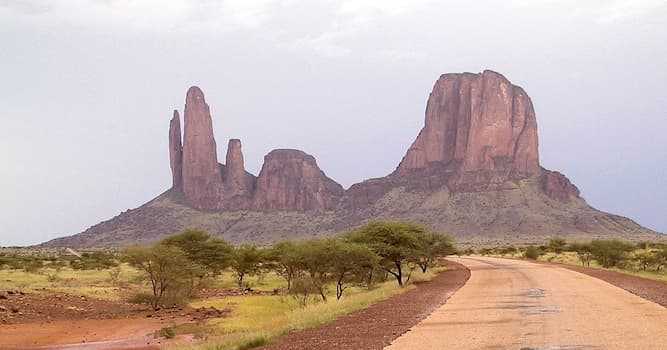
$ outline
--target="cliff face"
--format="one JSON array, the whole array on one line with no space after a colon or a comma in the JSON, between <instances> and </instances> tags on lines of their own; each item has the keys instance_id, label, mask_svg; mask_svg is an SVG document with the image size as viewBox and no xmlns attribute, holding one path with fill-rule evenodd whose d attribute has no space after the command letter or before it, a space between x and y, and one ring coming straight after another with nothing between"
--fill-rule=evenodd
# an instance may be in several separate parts
<instances>
[{"instance_id":1,"label":"cliff face","mask_svg":"<svg viewBox=\"0 0 667 350\"><path fill-rule=\"evenodd\" d=\"M263 211L306 211L318 209L334 209L344 193L342 186L327 177L323 171L317 165L314 157L298 150L281 149L272 151L265 156L264 163L258 177L253 205L253 209Z\"/></svg>"},{"instance_id":2,"label":"cliff face","mask_svg":"<svg viewBox=\"0 0 667 350\"><path fill-rule=\"evenodd\" d=\"M448 184L453 188L466 191L495 188L511 178L523 178L540 174L536 117L531 100L522 88L512 85L503 75L487 70L480 74L467 73L442 75L435 84L427 103L425 125L397 168L394 174L403 175L430 169L437 169L441 172L451 174Z\"/></svg>"},{"instance_id":3,"label":"cliff face","mask_svg":"<svg viewBox=\"0 0 667 350\"><path fill-rule=\"evenodd\" d=\"M213 133L211 117L209 107L205 101L203 92L197 87L191 87L187 92L184 116L184 131L182 176L183 180L183 193L189 204L198 209L222 209L222 200L223 187L221 170L217 161L217 155L216 144Z\"/></svg>"},{"instance_id":4,"label":"cliff face","mask_svg":"<svg viewBox=\"0 0 667 350\"><path fill-rule=\"evenodd\" d=\"M170 122L169 136L170 165L172 173L172 188L182 189L182 152L181 135L180 120L178 111L174 109L173 116Z\"/></svg>"},{"instance_id":5,"label":"cliff face","mask_svg":"<svg viewBox=\"0 0 667 350\"><path fill-rule=\"evenodd\" d=\"M482 73L443 74L436 82L427 102L424 126L394 172L387 177L355 184L347 191L324 174L312 156L297 150L274 150L268 154L258 178L245 171L240 139L229 140L225 165L218 164L209 108L200 89L193 86L187 93L185 113L185 140L182 150L182 166L179 166L180 131L178 116L176 110L170 126L170 152L175 190L181 190L178 183L183 182L182 190L188 203L197 209L274 211L351 210L368 207L394 188L405 185L412 191L435 191L443 186L457 192L500 190L507 186L508 182L534 177L541 178L543 193L557 201L566 202L579 197L579 191L564 175L541 168L539 163L536 115L530 98L522 88L511 84L505 77L488 69ZM178 177L180 168L182 173L182 180Z\"/></svg>"},{"instance_id":6,"label":"cliff face","mask_svg":"<svg viewBox=\"0 0 667 350\"><path fill-rule=\"evenodd\" d=\"M191 87L186 95L184 141L181 148L179 115L176 110L170 125L170 156L173 179L172 189L182 193L187 204L198 210L223 210L240 211L247 210L270 211L304 211L333 209L338 203L344 191L340 185L328 178L318 166L314 157L298 150L274 150L267 155L262 170L257 178L245 170L240 139L231 139L228 145L225 164L218 164L215 138L213 132L210 109L206 103L202 91L197 87Z\"/></svg>"},{"instance_id":7,"label":"cliff face","mask_svg":"<svg viewBox=\"0 0 667 350\"><path fill-rule=\"evenodd\" d=\"M256 177L245 171L244 162L241 146L241 141L237 139L229 140L226 158L226 162L223 168L224 188L224 194L223 199L225 208L237 210L245 210L250 208L255 187Z\"/></svg>"},{"instance_id":8,"label":"cliff face","mask_svg":"<svg viewBox=\"0 0 667 350\"><path fill-rule=\"evenodd\" d=\"M540 243L556 234L577 240L606 237L641 240L663 240L667 238L643 227L629 219L595 210L579 197L579 190L561 173L540 168L536 117L531 100L523 89L510 83L504 76L491 71L480 73L445 74L438 79L428 99L424 126L394 172L385 177L363 181L345 190L319 168L314 157L298 150L279 149L269 152L257 177L245 171L240 139L229 140L225 164L218 164L210 110L200 89L193 86L187 93L184 117L184 140L182 144L179 115L175 110L169 129L169 150L173 181L171 189L143 206L96 225L78 235L51 241L46 245L105 246L130 242L150 242L187 228L200 228L235 242L270 243L278 239L311 237L316 234L339 232L373 219L407 220L421 223L454 236L463 242L475 242L485 245L516 243Z\"/></svg>"},{"instance_id":9,"label":"cliff face","mask_svg":"<svg viewBox=\"0 0 667 350\"><path fill-rule=\"evenodd\" d=\"M543 172L541 180L542 184L542 188L546 195L563 203L568 203L573 198L578 198L580 194L579 190L575 185L571 183L569 179L562 174L558 172L543 169Z\"/></svg>"}]
</instances>

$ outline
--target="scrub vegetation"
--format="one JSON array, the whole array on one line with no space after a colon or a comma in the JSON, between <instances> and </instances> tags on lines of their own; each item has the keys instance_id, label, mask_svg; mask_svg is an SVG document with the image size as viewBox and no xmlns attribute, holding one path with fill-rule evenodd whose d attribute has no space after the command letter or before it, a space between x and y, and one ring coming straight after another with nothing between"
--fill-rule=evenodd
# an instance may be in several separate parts
<instances>
[{"instance_id":1,"label":"scrub vegetation","mask_svg":"<svg viewBox=\"0 0 667 350\"><path fill-rule=\"evenodd\" d=\"M4 289L30 293L65 293L115 301L141 303L152 310L181 308L221 310L222 317L177 325L156 332L157 336L172 338L184 333L193 334L202 342L187 347L194 349L246 349L265 344L278 335L319 325L412 288L412 283L430 279L441 269L437 265L438 258L456 252L451 238L420 225L407 222L379 222L371 222L337 237L297 241L282 241L270 246L242 245L236 246L198 230L186 230L150 246L130 246L118 251L99 250L80 253L73 251L43 251L39 254L7 249L0 251L0 275Z\"/></svg>"},{"instance_id":2,"label":"scrub vegetation","mask_svg":"<svg viewBox=\"0 0 667 350\"><path fill-rule=\"evenodd\" d=\"M475 254L493 256L521 258L576 265L580 265L584 267L602 268L634 275L660 281L667 281L667 243L658 243L646 242L634 243L617 240L592 240L588 242L568 242L561 237L551 238L548 243L540 246L531 245L519 247L507 246L492 248L483 248L476 251L470 249L462 252L467 255Z\"/></svg>"}]
</instances>

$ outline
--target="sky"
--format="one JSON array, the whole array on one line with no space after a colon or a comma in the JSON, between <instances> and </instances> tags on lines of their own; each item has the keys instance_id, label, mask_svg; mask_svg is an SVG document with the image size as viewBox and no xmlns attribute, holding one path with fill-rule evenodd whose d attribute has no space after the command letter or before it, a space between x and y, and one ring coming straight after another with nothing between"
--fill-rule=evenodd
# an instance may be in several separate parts
<instances>
[{"instance_id":1,"label":"sky","mask_svg":"<svg viewBox=\"0 0 667 350\"><path fill-rule=\"evenodd\" d=\"M0 0L0 246L36 244L59 236L74 234L156 197L171 186L168 150L168 127L173 108L182 111L188 86L200 86L211 108L219 160L223 162L228 138L241 138L247 170L257 175L265 154L275 148L297 148L315 156L322 170L345 187L368 178L380 177L392 172L424 123L424 111L429 92L440 73L496 70L528 92L536 109L542 166L565 173L580 189L587 202L598 209L627 216L652 229L667 233L667 0L533 0L482 1L376 0L173 0Z\"/></svg>"}]
</instances>

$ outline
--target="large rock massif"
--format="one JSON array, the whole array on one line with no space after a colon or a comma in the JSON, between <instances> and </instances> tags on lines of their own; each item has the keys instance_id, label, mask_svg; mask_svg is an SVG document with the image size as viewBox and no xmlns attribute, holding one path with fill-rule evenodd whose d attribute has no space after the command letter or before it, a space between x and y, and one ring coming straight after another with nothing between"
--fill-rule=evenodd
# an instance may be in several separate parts
<instances>
[{"instance_id":1,"label":"large rock massif","mask_svg":"<svg viewBox=\"0 0 667 350\"><path fill-rule=\"evenodd\" d=\"M444 74L437 80L428 100L425 125L394 172L383 178L372 179L353 185L347 190L325 175L312 156L298 150L278 149L266 155L259 175L255 176L245 171L240 139L229 140L225 164L219 164L210 111L200 88L192 87L187 92L184 116L184 133L182 143L179 114L176 110L169 129L169 149L173 183L171 189L139 208L122 213L79 234L50 241L45 245L60 246L104 246L153 241L186 228L200 228L235 242L269 243L279 239L311 237L315 235L336 233L373 219L412 220L456 236L462 244L536 243L557 234L576 239L607 237L641 240L663 238L659 234L644 228L629 219L596 210L585 203L576 187L563 174L542 168L539 163L537 121L531 100L523 89L510 83L504 76L488 70L481 73Z\"/></svg>"}]
</instances>

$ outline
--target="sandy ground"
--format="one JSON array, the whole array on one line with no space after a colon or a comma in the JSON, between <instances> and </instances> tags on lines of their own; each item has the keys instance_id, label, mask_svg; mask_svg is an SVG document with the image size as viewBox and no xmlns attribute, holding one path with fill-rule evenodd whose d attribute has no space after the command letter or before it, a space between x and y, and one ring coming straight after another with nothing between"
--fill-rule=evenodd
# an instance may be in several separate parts
<instances>
[{"instance_id":1,"label":"sandy ground","mask_svg":"<svg viewBox=\"0 0 667 350\"><path fill-rule=\"evenodd\" d=\"M7 350L31 349L40 350L53 350L68 349L87 350L130 349L158 349L158 346L164 343L164 339L154 339L153 331L169 325L164 321L144 318L143 319L76 320L58 321L43 324L35 323L4 325L0 328L0 349Z\"/></svg>"},{"instance_id":2,"label":"sandy ground","mask_svg":"<svg viewBox=\"0 0 667 350\"><path fill-rule=\"evenodd\" d=\"M332 322L302 331L291 333L277 338L274 344L259 348L263 350L301 350L324 349L346 350L381 349L387 345L394 339L405 332L440 306L466 282L470 275L469 271L459 264L447 261L440 262L449 269L439 274L429 281L416 284L416 288L374 304L367 308L343 316Z\"/></svg>"},{"instance_id":3,"label":"sandy ground","mask_svg":"<svg viewBox=\"0 0 667 350\"><path fill-rule=\"evenodd\" d=\"M667 349L667 309L598 279L556 266L537 264L525 261L490 258L460 258L451 260L461 263L470 269L471 276L468 282L442 306L386 348L390 350L411 349L494 349L540 350L603 349L611 350L642 349Z\"/></svg>"},{"instance_id":4,"label":"sandy ground","mask_svg":"<svg viewBox=\"0 0 667 350\"><path fill-rule=\"evenodd\" d=\"M21 349L44 350L85 350L158 349L160 345L179 343L190 343L193 336L185 335L169 340L154 336L155 332L165 327L170 327L176 324L200 322L211 318L224 317L228 311L209 308L192 309L188 307L182 308L168 308L155 311L144 306L112 301L106 301L47 291L26 294L15 292L0 294L0 350L17 350Z\"/></svg>"}]
</instances>

